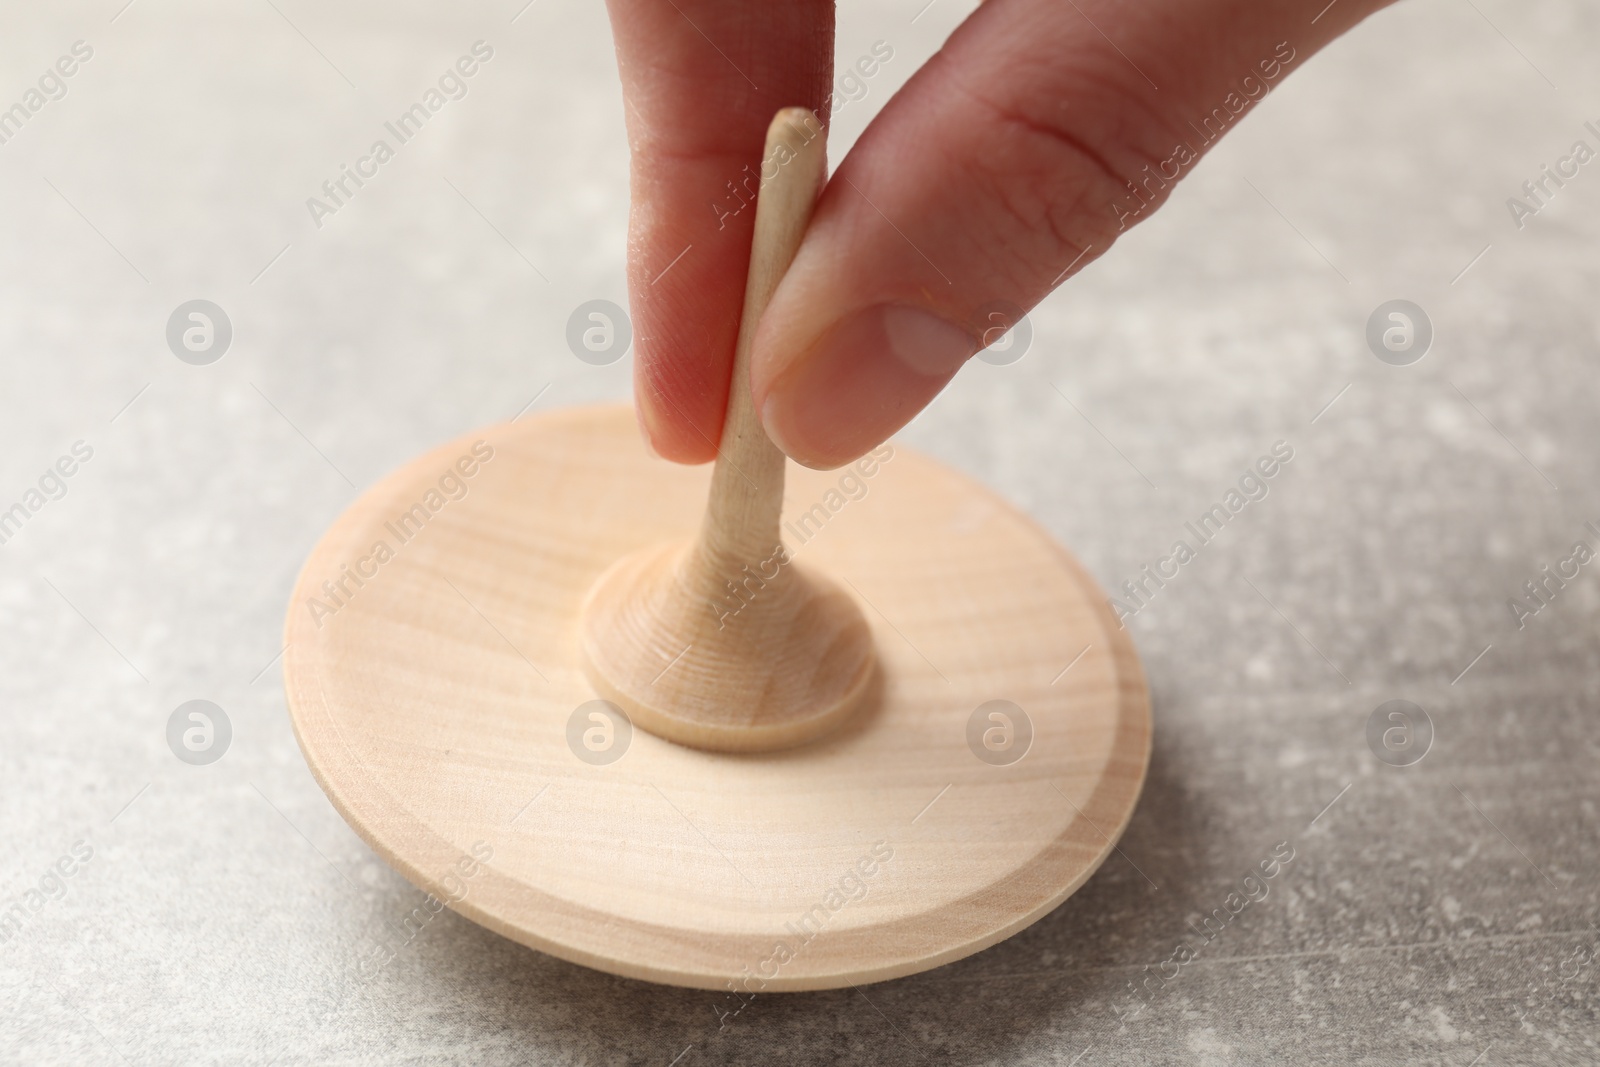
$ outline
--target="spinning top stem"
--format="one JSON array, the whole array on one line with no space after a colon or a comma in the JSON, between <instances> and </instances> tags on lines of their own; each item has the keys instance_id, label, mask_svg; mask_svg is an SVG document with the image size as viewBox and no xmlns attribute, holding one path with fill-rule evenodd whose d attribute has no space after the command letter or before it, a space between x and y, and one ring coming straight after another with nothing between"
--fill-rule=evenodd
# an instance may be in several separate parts
<instances>
[{"instance_id":1,"label":"spinning top stem","mask_svg":"<svg viewBox=\"0 0 1600 1067\"><path fill-rule=\"evenodd\" d=\"M586 675L601 695L623 707L638 725L674 742L721 751L762 751L799 745L834 729L862 702L875 664L869 629L855 602L831 581L790 561L779 532L786 458L765 434L750 396L749 359L756 326L803 238L826 168L825 133L815 115L803 108L780 111L768 129L745 296L725 421L705 514L698 535L690 544L662 545L626 557L601 576L592 589L582 612L580 642Z\"/></svg>"}]
</instances>

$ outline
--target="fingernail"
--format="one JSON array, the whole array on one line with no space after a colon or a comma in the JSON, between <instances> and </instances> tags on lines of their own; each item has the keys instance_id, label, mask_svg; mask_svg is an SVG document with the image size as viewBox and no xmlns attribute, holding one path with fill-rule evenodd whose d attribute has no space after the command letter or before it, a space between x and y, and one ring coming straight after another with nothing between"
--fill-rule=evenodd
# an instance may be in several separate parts
<instances>
[{"instance_id":1,"label":"fingernail","mask_svg":"<svg viewBox=\"0 0 1600 1067\"><path fill-rule=\"evenodd\" d=\"M832 328L770 386L761 408L766 431L786 454L805 465L824 469L847 463L884 441L931 401L978 347L970 333L920 308L883 303L851 313Z\"/></svg>"}]
</instances>

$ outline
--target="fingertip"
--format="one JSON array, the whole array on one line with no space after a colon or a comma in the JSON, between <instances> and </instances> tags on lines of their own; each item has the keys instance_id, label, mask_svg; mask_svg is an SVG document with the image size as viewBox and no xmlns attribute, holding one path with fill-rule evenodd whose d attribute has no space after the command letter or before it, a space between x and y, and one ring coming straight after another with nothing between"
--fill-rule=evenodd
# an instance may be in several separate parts
<instances>
[{"instance_id":1,"label":"fingertip","mask_svg":"<svg viewBox=\"0 0 1600 1067\"><path fill-rule=\"evenodd\" d=\"M635 407L636 420L645 449L652 457L689 465L703 464L716 457L717 443L692 423L688 415L671 403L651 376L648 362L642 359L636 370L635 393Z\"/></svg>"},{"instance_id":2,"label":"fingertip","mask_svg":"<svg viewBox=\"0 0 1600 1067\"><path fill-rule=\"evenodd\" d=\"M655 443L655 434L646 411L646 403L636 403L635 407L636 421L643 446L647 454L653 459L665 459L660 450Z\"/></svg>"},{"instance_id":3,"label":"fingertip","mask_svg":"<svg viewBox=\"0 0 1600 1067\"><path fill-rule=\"evenodd\" d=\"M831 469L857 459L905 425L937 395L979 346L968 332L923 308L886 302L851 312L823 332L815 343L776 374L756 399L766 433L794 461L816 469Z\"/></svg>"}]
</instances>

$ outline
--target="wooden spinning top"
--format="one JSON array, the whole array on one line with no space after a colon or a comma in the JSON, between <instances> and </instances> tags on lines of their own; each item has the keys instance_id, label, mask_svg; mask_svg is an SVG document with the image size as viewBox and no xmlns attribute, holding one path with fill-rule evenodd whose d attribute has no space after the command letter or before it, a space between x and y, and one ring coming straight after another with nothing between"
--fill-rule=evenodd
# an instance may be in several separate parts
<instances>
[{"instance_id":1,"label":"wooden spinning top","mask_svg":"<svg viewBox=\"0 0 1600 1067\"><path fill-rule=\"evenodd\" d=\"M286 624L285 686L293 727L312 772L351 826L406 877L464 916L536 949L620 975L738 993L841 987L913 973L979 951L1049 913L1099 867L1127 823L1144 778L1150 743L1149 701L1132 643L1081 566L1033 523L977 484L899 446L887 445L840 472L791 468L763 434L749 399L747 358L756 323L802 236L823 172L823 139L810 113L789 111L775 119L766 148L777 175L763 184L722 450L711 472L649 457L625 408L579 409L487 428L415 459L363 494L323 535L299 576Z\"/></svg>"}]
</instances>

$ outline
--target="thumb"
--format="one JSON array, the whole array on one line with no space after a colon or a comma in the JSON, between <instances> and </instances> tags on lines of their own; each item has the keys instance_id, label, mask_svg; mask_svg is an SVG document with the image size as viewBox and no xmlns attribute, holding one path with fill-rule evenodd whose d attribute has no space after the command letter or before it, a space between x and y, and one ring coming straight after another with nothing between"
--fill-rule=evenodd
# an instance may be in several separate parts
<instances>
[{"instance_id":1,"label":"thumb","mask_svg":"<svg viewBox=\"0 0 1600 1067\"><path fill-rule=\"evenodd\" d=\"M1387 0L1147 0L988 0L886 106L840 166L820 199L808 234L759 325L750 369L753 397L769 435L796 461L823 469L848 462L887 438L930 402L970 356L996 337L994 309L1007 308L1006 326L1076 270L1104 253L1123 230L1148 216L1213 143L1308 56Z\"/></svg>"}]
</instances>

